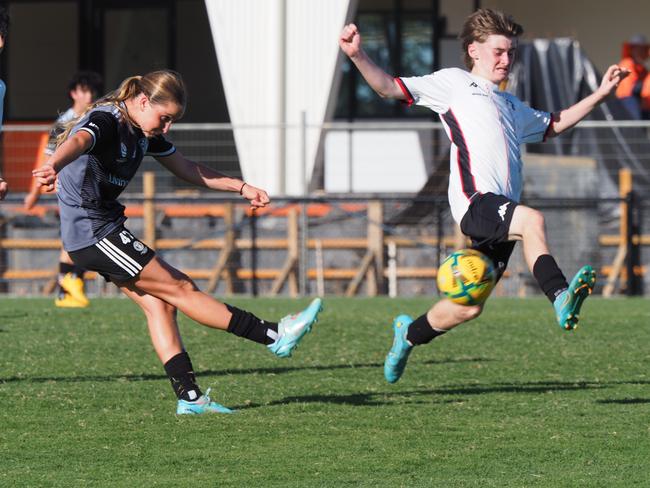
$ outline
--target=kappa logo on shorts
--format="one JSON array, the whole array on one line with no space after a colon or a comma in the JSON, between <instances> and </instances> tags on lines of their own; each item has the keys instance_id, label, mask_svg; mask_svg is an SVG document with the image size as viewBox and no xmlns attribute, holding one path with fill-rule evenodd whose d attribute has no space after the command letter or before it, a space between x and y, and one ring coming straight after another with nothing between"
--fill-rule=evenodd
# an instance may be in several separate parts
<instances>
[{"instance_id":1,"label":"kappa logo on shorts","mask_svg":"<svg viewBox=\"0 0 650 488\"><path fill-rule=\"evenodd\" d=\"M147 248L144 244L137 240L133 242L133 248L142 255L143 255L147 252Z\"/></svg>"},{"instance_id":2,"label":"kappa logo on shorts","mask_svg":"<svg viewBox=\"0 0 650 488\"><path fill-rule=\"evenodd\" d=\"M498 214L500 217L503 222L505 219L505 215L507 211L507 209L508 205L512 202L507 202L498 207Z\"/></svg>"}]
</instances>

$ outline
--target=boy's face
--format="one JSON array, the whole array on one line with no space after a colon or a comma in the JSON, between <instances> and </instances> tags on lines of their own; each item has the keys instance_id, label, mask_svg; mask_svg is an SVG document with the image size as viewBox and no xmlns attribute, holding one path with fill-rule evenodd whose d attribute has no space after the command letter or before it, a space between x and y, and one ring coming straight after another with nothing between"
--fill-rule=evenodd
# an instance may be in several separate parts
<instances>
[{"instance_id":1,"label":"boy's face","mask_svg":"<svg viewBox=\"0 0 650 488\"><path fill-rule=\"evenodd\" d=\"M93 102L95 97L93 92L86 86L77 85L74 89L70 91L70 96L75 106L80 108L84 108L89 106Z\"/></svg>"},{"instance_id":2,"label":"boy's face","mask_svg":"<svg viewBox=\"0 0 650 488\"><path fill-rule=\"evenodd\" d=\"M517 40L503 35L491 35L482 43L475 41L468 46L468 52L470 56L474 61L474 65L471 71L473 73L487 79L493 83L498 84L507 79L513 62L517 45Z\"/></svg>"}]
</instances>

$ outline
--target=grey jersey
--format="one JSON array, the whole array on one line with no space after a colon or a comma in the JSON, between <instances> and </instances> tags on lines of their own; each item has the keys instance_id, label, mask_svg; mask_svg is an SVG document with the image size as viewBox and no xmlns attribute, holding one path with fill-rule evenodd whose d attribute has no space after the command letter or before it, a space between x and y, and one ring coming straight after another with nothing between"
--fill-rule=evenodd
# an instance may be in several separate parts
<instances>
[{"instance_id":1,"label":"grey jersey","mask_svg":"<svg viewBox=\"0 0 650 488\"><path fill-rule=\"evenodd\" d=\"M144 156L168 156L175 152L175 146L162 136L147 138L140 129L131 125L114 105L104 105L91 110L78 121L70 132L70 136L81 130L88 132L93 138L93 143L88 151L69 164L58 174L57 191L61 220L61 233L64 250L71 252L93 245L123 224L126 219L123 206L116 200L136 173Z\"/></svg>"}]
</instances>

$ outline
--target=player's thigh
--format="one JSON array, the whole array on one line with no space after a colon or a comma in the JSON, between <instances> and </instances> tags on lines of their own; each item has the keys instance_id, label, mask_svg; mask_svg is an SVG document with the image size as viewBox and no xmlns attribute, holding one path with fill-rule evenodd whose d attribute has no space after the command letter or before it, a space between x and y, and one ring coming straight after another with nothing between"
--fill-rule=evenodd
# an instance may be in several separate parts
<instances>
[{"instance_id":1,"label":"player's thigh","mask_svg":"<svg viewBox=\"0 0 650 488\"><path fill-rule=\"evenodd\" d=\"M530 229L544 229L544 218L541 212L530 207L522 205L518 205L514 210L509 228L509 239L514 240L521 240L525 232Z\"/></svg>"},{"instance_id":2,"label":"player's thigh","mask_svg":"<svg viewBox=\"0 0 650 488\"><path fill-rule=\"evenodd\" d=\"M195 291L199 289L192 280L186 274L174 267L158 256L156 255L143 269L133 282L137 288L153 295L163 298L187 291Z\"/></svg>"}]
</instances>

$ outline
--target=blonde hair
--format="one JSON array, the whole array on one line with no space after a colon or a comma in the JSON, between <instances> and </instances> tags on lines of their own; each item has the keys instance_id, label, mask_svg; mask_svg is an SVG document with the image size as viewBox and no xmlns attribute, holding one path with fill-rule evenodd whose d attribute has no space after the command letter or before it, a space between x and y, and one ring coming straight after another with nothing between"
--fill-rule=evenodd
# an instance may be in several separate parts
<instances>
[{"instance_id":1,"label":"blonde hair","mask_svg":"<svg viewBox=\"0 0 650 488\"><path fill-rule=\"evenodd\" d=\"M468 46L473 42L477 42L481 43L485 42L490 35L503 35L507 37L514 38L518 37L524 32L523 27L515 22L512 17L501 12L488 9L479 9L466 19L459 37L462 42L463 53L465 65L471 70L474 65L474 61L468 53Z\"/></svg>"},{"instance_id":2,"label":"blonde hair","mask_svg":"<svg viewBox=\"0 0 650 488\"><path fill-rule=\"evenodd\" d=\"M186 87L180 74L171 70L159 70L140 76L133 76L125 79L117 89L107 94L88 107L81 115L65 125L65 129L57 138L57 147L67 139L73 127L90 111L99 106L114 105L122 114L125 120L131 120L128 113L125 109L123 103L127 100L135 97L142 93L147 97L151 104L157 104L176 103L181 109L178 118L182 117L186 107L187 99Z\"/></svg>"}]
</instances>

